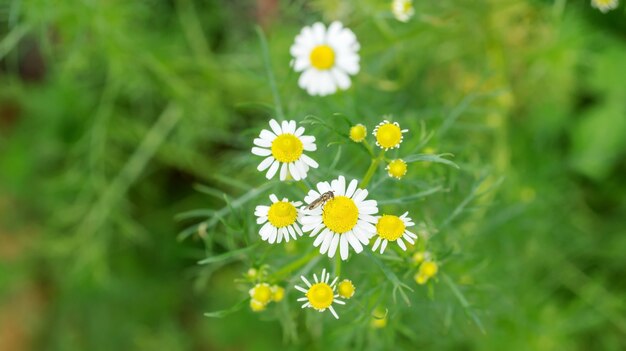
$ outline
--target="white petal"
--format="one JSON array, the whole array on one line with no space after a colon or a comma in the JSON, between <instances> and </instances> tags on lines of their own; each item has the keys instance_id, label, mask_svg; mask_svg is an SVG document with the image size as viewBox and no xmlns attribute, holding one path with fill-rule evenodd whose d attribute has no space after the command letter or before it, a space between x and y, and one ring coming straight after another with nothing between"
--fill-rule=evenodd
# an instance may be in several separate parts
<instances>
[{"instance_id":1,"label":"white petal","mask_svg":"<svg viewBox=\"0 0 626 351\"><path fill-rule=\"evenodd\" d=\"M308 165L313 168L318 168L319 166L319 164L314 160L310 157L305 154L302 154L300 158L304 162Z\"/></svg>"},{"instance_id":2,"label":"white petal","mask_svg":"<svg viewBox=\"0 0 626 351\"><path fill-rule=\"evenodd\" d=\"M299 127L299 129L298 127L294 133L295 136L298 137L302 136L303 132L304 134L305 128L303 127Z\"/></svg>"},{"instance_id":3,"label":"white petal","mask_svg":"<svg viewBox=\"0 0 626 351\"><path fill-rule=\"evenodd\" d=\"M280 174L280 178L278 178L282 181L285 181L287 177L288 169L288 167L286 163L283 163L281 169Z\"/></svg>"},{"instance_id":4,"label":"white petal","mask_svg":"<svg viewBox=\"0 0 626 351\"><path fill-rule=\"evenodd\" d=\"M271 179L276 173L279 167L280 163L281 162L275 161L269 169L266 175L266 176L267 179Z\"/></svg>"},{"instance_id":5,"label":"white petal","mask_svg":"<svg viewBox=\"0 0 626 351\"><path fill-rule=\"evenodd\" d=\"M333 190L328 182L321 182L317 184L317 189L320 195L318 197L322 194L326 192Z\"/></svg>"},{"instance_id":6,"label":"white petal","mask_svg":"<svg viewBox=\"0 0 626 351\"><path fill-rule=\"evenodd\" d=\"M389 240L383 239L380 252L381 254L384 253L385 248L387 247L388 241Z\"/></svg>"},{"instance_id":7,"label":"white petal","mask_svg":"<svg viewBox=\"0 0 626 351\"><path fill-rule=\"evenodd\" d=\"M288 133L293 134L295 134L296 128L296 121L292 120L288 122Z\"/></svg>"},{"instance_id":8,"label":"white petal","mask_svg":"<svg viewBox=\"0 0 626 351\"><path fill-rule=\"evenodd\" d=\"M261 148L257 147L253 147L251 151L254 155L263 156L268 156L272 154L271 150L269 149Z\"/></svg>"},{"instance_id":9,"label":"white petal","mask_svg":"<svg viewBox=\"0 0 626 351\"><path fill-rule=\"evenodd\" d=\"M403 238L412 245L416 244L415 243L415 241L405 232L403 236L401 237Z\"/></svg>"},{"instance_id":10,"label":"white petal","mask_svg":"<svg viewBox=\"0 0 626 351\"><path fill-rule=\"evenodd\" d=\"M372 251L376 251L379 246L381 242L381 237L378 237L375 242L372 248Z\"/></svg>"},{"instance_id":11,"label":"white petal","mask_svg":"<svg viewBox=\"0 0 626 351\"><path fill-rule=\"evenodd\" d=\"M274 203L279 202L279 201L278 197L274 194L270 194L269 197L273 204Z\"/></svg>"},{"instance_id":12,"label":"white petal","mask_svg":"<svg viewBox=\"0 0 626 351\"><path fill-rule=\"evenodd\" d=\"M286 133L293 134L289 132L289 122L287 121L282 121L281 124L281 130L284 132L282 133Z\"/></svg>"},{"instance_id":13,"label":"white petal","mask_svg":"<svg viewBox=\"0 0 626 351\"><path fill-rule=\"evenodd\" d=\"M288 164L289 170L289 172L294 180L298 181L301 179L299 171L296 168L294 163L292 162Z\"/></svg>"},{"instance_id":14,"label":"white petal","mask_svg":"<svg viewBox=\"0 0 626 351\"><path fill-rule=\"evenodd\" d=\"M272 144L272 142L268 140L260 138L255 138L253 141L254 145L265 148L270 148Z\"/></svg>"},{"instance_id":15,"label":"white petal","mask_svg":"<svg viewBox=\"0 0 626 351\"><path fill-rule=\"evenodd\" d=\"M339 235L329 232L328 232L325 237L320 249L320 253L322 254L326 254L334 237L334 236Z\"/></svg>"},{"instance_id":16,"label":"white petal","mask_svg":"<svg viewBox=\"0 0 626 351\"><path fill-rule=\"evenodd\" d=\"M336 319L339 319L339 317L336 312L332 306L329 306L329 309L330 311Z\"/></svg>"},{"instance_id":17,"label":"white petal","mask_svg":"<svg viewBox=\"0 0 626 351\"><path fill-rule=\"evenodd\" d=\"M332 76L334 80L337 85L341 90L345 90L349 88L351 86L351 82L350 79L347 74L343 71L337 68L333 68L331 71Z\"/></svg>"},{"instance_id":18,"label":"white petal","mask_svg":"<svg viewBox=\"0 0 626 351\"><path fill-rule=\"evenodd\" d=\"M352 199L356 202L361 202L367 197L368 193L369 192L365 189L357 189Z\"/></svg>"},{"instance_id":19,"label":"white petal","mask_svg":"<svg viewBox=\"0 0 626 351\"><path fill-rule=\"evenodd\" d=\"M275 119L271 119L269 122L269 124L274 134L279 135L283 134L283 132L279 124Z\"/></svg>"},{"instance_id":20,"label":"white petal","mask_svg":"<svg viewBox=\"0 0 626 351\"><path fill-rule=\"evenodd\" d=\"M345 196L349 198L351 198L355 191L357 187L358 181L355 179L353 179L349 184L346 191Z\"/></svg>"},{"instance_id":21,"label":"white petal","mask_svg":"<svg viewBox=\"0 0 626 351\"><path fill-rule=\"evenodd\" d=\"M274 160L273 156L269 156L266 158L258 165L257 170L261 172L270 167L270 166L275 159Z\"/></svg>"},{"instance_id":22,"label":"white petal","mask_svg":"<svg viewBox=\"0 0 626 351\"><path fill-rule=\"evenodd\" d=\"M403 238L398 238L397 241L398 245L402 248L403 251L406 251L406 246L402 239Z\"/></svg>"},{"instance_id":23,"label":"white petal","mask_svg":"<svg viewBox=\"0 0 626 351\"><path fill-rule=\"evenodd\" d=\"M325 229L320 235L318 235L313 244L314 247L316 247L320 246L326 237L332 235L329 229Z\"/></svg>"},{"instance_id":24,"label":"white petal","mask_svg":"<svg viewBox=\"0 0 626 351\"><path fill-rule=\"evenodd\" d=\"M335 235L334 235L332 240L330 244L328 255L330 258L334 257L335 253L336 253L339 242L342 235L337 234Z\"/></svg>"},{"instance_id":25,"label":"white petal","mask_svg":"<svg viewBox=\"0 0 626 351\"><path fill-rule=\"evenodd\" d=\"M344 234L347 238L347 240L351 246L352 246L356 253L360 253L363 249L362 245L361 244L352 231L348 232L349 233Z\"/></svg>"},{"instance_id":26,"label":"white petal","mask_svg":"<svg viewBox=\"0 0 626 351\"><path fill-rule=\"evenodd\" d=\"M341 235L340 244L340 251L341 259L343 260L347 260L349 252L348 248L349 248L348 240L347 237L347 233L345 233Z\"/></svg>"},{"instance_id":27,"label":"white petal","mask_svg":"<svg viewBox=\"0 0 626 351\"><path fill-rule=\"evenodd\" d=\"M259 137L264 140L268 141L271 143L277 136L273 133L267 130L263 129L260 133L260 135Z\"/></svg>"}]
</instances>

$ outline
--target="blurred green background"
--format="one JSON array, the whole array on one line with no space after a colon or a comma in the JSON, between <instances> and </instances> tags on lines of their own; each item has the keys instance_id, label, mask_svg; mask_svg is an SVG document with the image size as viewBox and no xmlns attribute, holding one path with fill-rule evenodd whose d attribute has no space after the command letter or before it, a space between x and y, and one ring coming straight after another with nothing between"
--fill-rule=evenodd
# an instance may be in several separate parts
<instances>
[{"instance_id":1,"label":"blurred green background","mask_svg":"<svg viewBox=\"0 0 626 351\"><path fill-rule=\"evenodd\" d=\"M415 305L422 317L404 325L392 320L388 328L367 331L364 349L503 350L626 350L626 63L626 7L602 15L585 1L416 1L416 15L407 25L393 20L387 1L157 0L134 1L58 0L1 0L0 13L0 350L231 350L324 349L340 338L336 334L301 336L298 342L284 344L279 321L244 309L223 319L207 319L202 313L223 308L233 301L232 280L248 267L231 265L217 271L195 265L206 254L199 238L178 242L176 235L191 223L175 219L176 213L219 205L219 200L194 191L194 183L207 184L235 197L239 191L230 178L261 184L249 151L252 139L273 113L273 102L255 28L259 24L267 35L272 63L287 114L300 121L309 113L329 118L337 111L371 126L389 112L417 131L422 122L438 133L430 147L454 154L465 175L487 172L491 183L502 182L491 194L472 206L458 240L454 232L438 233L470 259L458 261L455 275L470 304L480 314L485 334L463 313L450 320L435 294L431 304ZM289 70L289 47L302 26L339 19L354 30L361 44L361 69L348 92L325 98L309 98L296 85L297 76ZM408 169L419 177L444 177L450 173L417 167ZM441 196L431 200L442 203L464 199Z\"/></svg>"}]
</instances>

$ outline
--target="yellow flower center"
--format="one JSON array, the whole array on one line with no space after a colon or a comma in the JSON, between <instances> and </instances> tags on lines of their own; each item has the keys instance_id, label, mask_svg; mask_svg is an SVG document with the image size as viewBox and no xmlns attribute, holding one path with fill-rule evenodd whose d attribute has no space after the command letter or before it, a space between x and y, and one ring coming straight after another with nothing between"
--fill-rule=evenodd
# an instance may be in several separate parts
<instances>
[{"instance_id":1,"label":"yellow flower center","mask_svg":"<svg viewBox=\"0 0 626 351\"><path fill-rule=\"evenodd\" d=\"M339 283L338 288L338 293L341 297L346 298L350 298L354 295L355 291L355 287L354 286L350 280L346 279Z\"/></svg>"},{"instance_id":2,"label":"yellow flower center","mask_svg":"<svg viewBox=\"0 0 626 351\"><path fill-rule=\"evenodd\" d=\"M281 162L285 163L289 163L295 161L299 159L303 151L303 143L295 136L291 134L281 134L272 142L271 151L274 158Z\"/></svg>"},{"instance_id":3,"label":"yellow flower center","mask_svg":"<svg viewBox=\"0 0 626 351\"><path fill-rule=\"evenodd\" d=\"M403 5L403 12L406 13L410 12L413 8L413 6L411 2L409 1L405 1Z\"/></svg>"},{"instance_id":4,"label":"yellow flower center","mask_svg":"<svg viewBox=\"0 0 626 351\"><path fill-rule=\"evenodd\" d=\"M400 179L401 178L407 173L407 163L400 159L395 159L397 160L394 160L389 163L388 172L390 176Z\"/></svg>"},{"instance_id":5,"label":"yellow flower center","mask_svg":"<svg viewBox=\"0 0 626 351\"><path fill-rule=\"evenodd\" d=\"M252 300L256 301L262 304L266 304L270 302L272 295L271 288L266 284L259 284L254 287L252 294Z\"/></svg>"},{"instance_id":6,"label":"yellow flower center","mask_svg":"<svg viewBox=\"0 0 626 351\"><path fill-rule=\"evenodd\" d=\"M337 196L327 201L325 205L324 204L322 219L325 226L334 232L340 234L344 233L352 229L357 223L359 213L356 205L352 199L344 196Z\"/></svg>"},{"instance_id":7,"label":"yellow flower center","mask_svg":"<svg viewBox=\"0 0 626 351\"><path fill-rule=\"evenodd\" d=\"M351 140L355 142L361 142L365 139L366 135L367 132L366 127L361 124L359 124L352 127L351 128L349 133L350 135Z\"/></svg>"},{"instance_id":8,"label":"yellow flower center","mask_svg":"<svg viewBox=\"0 0 626 351\"><path fill-rule=\"evenodd\" d=\"M334 64L335 58L335 54L333 50L330 46L326 45L319 45L313 49L310 55L310 61L312 66L316 68L321 70L325 70L331 68Z\"/></svg>"},{"instance_id":9,"label":"yellow flower center","mask_svg":"<svg viewBox=\"0 0 626 351\"><path fill-rule=\"evenodd\" d=\"M266 306L266 304L261 303L258 301L254 300L250 300L250 306L251 310L255 312L259 312L265 310Z\"/></svg>"},{"instance_id":10,"label":"yellow flower center","mask_svg":"<svg viewBox=\"0 0 626 351\"><path fill-rule=\"evenodd\" d=\"M297 211L295 207L291 203L284 201L280 201L271 205L268 214L268 220L274 227L279 228L287 226L292 224L296 221L297 215Z\"/></svg>"},{"instance_id":11,"label":"yellow flower center","mask_svg":"<svg viewBox=\"0 0 626 351\"><path fill-rule=\"evenodd\" d=\"M421 273L417 273L414 277L415 280L417 284L422 285L423 285L428 281L429 277Z\"/></svg>"},{"instance_id":12,"label":"yellow flower center","mask_svg":"<svg viewBox=\"0 0 626 351\"><path fill-rule=\"evenodd\" d=\"M272 289L272 299L274 302L278 302L282 300L284 298L284 294L285 292L284 288L274 285L276 286L272 286L271 291Z\"/></svg>"},{"instance_id":13,"label":"yellow flower center","mask_svg":"<svg viewBox=\"0 0 626 351\"><path fill-rule=\"evenodd\" d=\"M438 270L438 266L435 262L429 261L422 263L421 267L420 265L419 273L429 278L434 276L437 272Z\"/></svg>"},{"instance_id":14,"label":"yellow flower center","mask_svg":"<svg viewBox=\"0 0 626 351\"><path fill-rule=\"evenodd\" d=\"M377 141L381 147L386 148L393 148L400 144L402 137L402 133L400 127L396 125L391 123L387 123L379 127L376 133L376 137Z\"/></svg>"},{"instance_id":15,"label":"yellow flower center","mask_svg":"<svg viewBox=\"0 0 626 351\"><path fill-rule=\"evenodd\" d=\"M404 234L405 226L404 222L398 217L393 215L383 215L379 220L376 226L377 232L379 236L390 241L394 241L401 237Z\"/></svg>"},{"instance_id":16,"label":"yellow flower center","mask_svg":"<svg viewBox=\"0 0 626 351\"><path fill-rule=\"evenodd\" d=\"M310 304L316 309L321 310L328 308L332 303L334 299L333 289L326 283L316 283L310 287L306 294Z\"/></svg>"}]
</instances>

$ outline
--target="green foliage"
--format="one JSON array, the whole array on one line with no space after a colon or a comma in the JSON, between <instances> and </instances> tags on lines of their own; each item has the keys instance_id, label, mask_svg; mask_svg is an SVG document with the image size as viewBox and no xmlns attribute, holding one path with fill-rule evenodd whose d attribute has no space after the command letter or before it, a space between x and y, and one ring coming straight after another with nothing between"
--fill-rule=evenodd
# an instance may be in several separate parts
<instances>
[{"instance_id":1,"label":"green foliage","mask_svg":"<svg viewBox=\"0 0 626 351\"><path fill-rule=\"evenodd\" d=\"M460 3L449 1L415 1L416 16L406 24L394 20L385 1L282 1L274 11L264 1L9 1L0 2L0 214L0 315L11 321L9 330L24 339L23 349L50 350L346 349L619 350L626 348L625 287L623 281L626 205L625 161L626 92L624 4L603 16L586 2L505 0ZM297 200L305 193L296 183L267 182L256 167L260 159L250 154L253 139L272 117L283 116L300 122L317 138L319 170L311 170L304 187L336 177L363 178L379 150L349 141L348 126L362 122L370 133L384 115L409 129L400 148L385 155L409 162L407 176L400 181L387 177L382 158L374 166L368 188L383 214L409 211L425 234L414 249L432 251L440 265L440 273L425 285L416 285L413 275L419 270L409 254L388 248L384 255L365 253L340 264L316 253L308 236L286 245L271 246L259 240L253 209L273 192ZM327 97L311 97L297 87L298 75L291 70L289 48L302 25L340 20L355 32L361 44L361 69L349 90ZM358 293L338 310L342 319L299 308L293 286L300 277L324 268L354 280ZM248 290L255 281L245 276L250 267L267 269L269 280L286 288L285 298L260 313L250 312ZM0 338L0 349L19 349ZM25 299L27 308L11 309Z\"/></svg>"}]
</instances>

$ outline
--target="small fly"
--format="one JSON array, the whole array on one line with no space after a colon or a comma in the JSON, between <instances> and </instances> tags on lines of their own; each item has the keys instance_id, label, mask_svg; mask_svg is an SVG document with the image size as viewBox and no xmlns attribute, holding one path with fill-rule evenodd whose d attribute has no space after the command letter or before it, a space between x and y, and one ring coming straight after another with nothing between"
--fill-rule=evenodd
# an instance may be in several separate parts
<instances>
[{"instance_id":1,"label":"small fly","mask_svg":"<svg viewBox=\"0 0 626 351\"><path fill-rule=\"evenodd\" d=\"M334 198L334 193L333 191L329 191L324 193L310 204L306 207L307 210L311 210L316 208L322 205L327 201L333 198Z\"/></svg>"}]
</instances>

